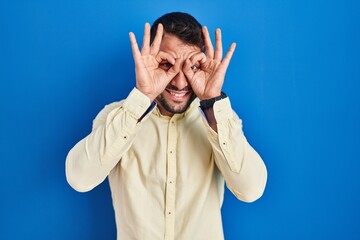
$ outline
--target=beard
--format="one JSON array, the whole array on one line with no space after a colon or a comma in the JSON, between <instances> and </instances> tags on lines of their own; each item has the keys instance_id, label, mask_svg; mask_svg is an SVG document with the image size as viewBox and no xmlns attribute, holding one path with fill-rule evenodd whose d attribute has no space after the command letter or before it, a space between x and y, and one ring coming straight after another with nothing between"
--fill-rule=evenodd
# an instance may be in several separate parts
<instances>
[{"instance_id":1,"label":"beard","mask_svg":"<svg viewBox=\"0 0 360 240\"><path fill-rule=\"evenodd\" d=\"M181 113L185 112L192 102L196 97L196 95L192 92L190 96L186 102L182 102L172 101L165 98L163 93L159 95L156 99L157 104L161 106L163 109L169 113L174 114ZM171 88L174 90L174 87Z\"/></svg>"}]
</instances>

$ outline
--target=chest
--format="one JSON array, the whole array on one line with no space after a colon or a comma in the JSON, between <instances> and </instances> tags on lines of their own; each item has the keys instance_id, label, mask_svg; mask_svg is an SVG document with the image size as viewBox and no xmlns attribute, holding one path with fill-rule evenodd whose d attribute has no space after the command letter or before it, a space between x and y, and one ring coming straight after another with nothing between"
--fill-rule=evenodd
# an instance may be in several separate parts
<instances>
[{"instance_id":1,"label":"chest","mask_svg":"<svg viewBox=\"0 0 360 240\"><path fill-rule=\"evenodd\" d=\"M146 184L164 185L169 178L174 178L178 182L186 183L206 176L213 167L212 153L211 146L207 138L207 134L205 126L200 117L191 119L181 118L183 119L158 119L155 117L149 119L142 127L129 151L125 154L120 162L120 171L131 173L132 177L136 177L132 174L139 174L138 178L143 178Z\"/></svg>"}]
</instances>

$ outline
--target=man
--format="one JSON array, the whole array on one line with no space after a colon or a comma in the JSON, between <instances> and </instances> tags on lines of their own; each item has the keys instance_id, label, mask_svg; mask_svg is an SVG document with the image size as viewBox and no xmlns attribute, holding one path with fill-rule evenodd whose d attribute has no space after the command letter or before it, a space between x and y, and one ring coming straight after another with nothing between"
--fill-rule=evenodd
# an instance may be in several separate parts
<instances>
[{"instance_id":1,"label":"man","mask_svg":"<svg viewBox=\"0 0 360 240\"><path fill-rule=\"evenodd\" d=\"M94 119L92 132L82 140L69 152L66 162L66 173L69 184L78 191L89 191L108 177L112 193L113 206L115 210L118 239L215 239L223 239L223 233L220 209L223 201L224 187L224 178L231 192L242 201L249 202L256 200L262 195L266 184L267 172L263 161L247 141L243 134L241 121L231 108L230 100L222 91L225 74L235 48L233 42L223 59L221 33L220 29L216 29L214 51L207 28L202 26L190 15L183 13L169 13L156 20L151 29L149 23L145 24L143 43L140 51L134 34L130 32L130 40L135 63L136 85L125 100L108 105Z\"/></svg>"}]
</instances>

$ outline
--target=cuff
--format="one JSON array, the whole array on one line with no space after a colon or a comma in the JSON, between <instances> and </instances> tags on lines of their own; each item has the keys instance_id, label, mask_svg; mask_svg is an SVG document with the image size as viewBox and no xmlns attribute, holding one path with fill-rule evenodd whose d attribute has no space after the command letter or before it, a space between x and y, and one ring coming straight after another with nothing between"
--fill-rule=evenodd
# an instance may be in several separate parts
<instances>
[{"instance_id":1,"label":"cuff","mask_svg":"<svg viewBox=\"0 0 360 240\"><path fill-rule=\"evenodd\" d=\"M233 111L231 107L231 104L228 96L227 98L225 98L215 102L213 108L215 118L218 123L229 119L233 117Z\"/></svg>"},{"instance_id":2,"label":"cuff","mask_svg":"<svg viewBox=\"0 0 360 240\"><path fill-rule=\"evenodd\" d=\"M143 115L148 109L150 107L151 103L150 99L136 88L133 88L133 89L125 100L123 106L125 108L137 119L140 119Z\"/></svg>"}]
</instances>

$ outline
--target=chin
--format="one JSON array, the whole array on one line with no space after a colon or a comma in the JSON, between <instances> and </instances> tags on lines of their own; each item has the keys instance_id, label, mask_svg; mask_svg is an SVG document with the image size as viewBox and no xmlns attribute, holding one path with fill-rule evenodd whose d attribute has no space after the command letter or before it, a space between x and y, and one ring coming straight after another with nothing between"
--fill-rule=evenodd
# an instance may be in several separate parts
<instances>
[{"instance_id":1,"label":"chin","mask_svg":"<svg viewBox=\"0 0 360 240\"><path fill-rule=\"evenodd\" d=\"M186 101L182 102L174 101L167 99L161 94L156 99L156 101L159 106L160 111L163 115L167 115L172 114L170 115L182 113L186 111L187 110L191 103L195 98L196 97L195 94L192 94Z\"/></svg>"}]
</instances>

